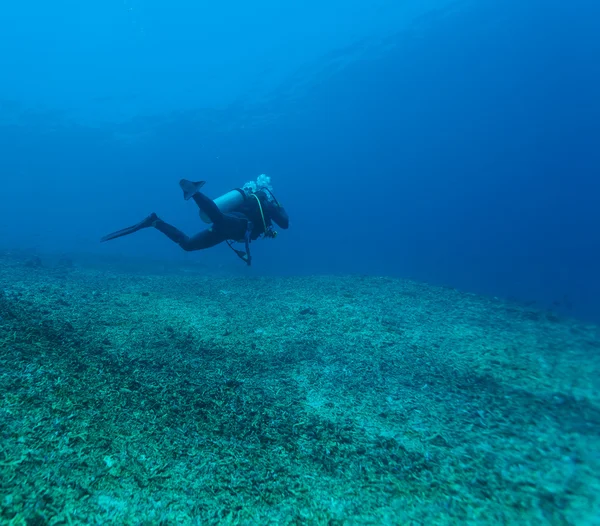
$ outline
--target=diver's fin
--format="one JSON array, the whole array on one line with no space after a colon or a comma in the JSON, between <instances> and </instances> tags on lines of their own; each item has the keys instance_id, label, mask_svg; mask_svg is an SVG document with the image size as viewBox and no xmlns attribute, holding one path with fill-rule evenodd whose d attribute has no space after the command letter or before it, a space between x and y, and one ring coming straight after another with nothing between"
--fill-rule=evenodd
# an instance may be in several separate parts
<instances>
[{"instance_id":1,"label":"diver's fin","mask_svg":"<svg viewBox=\"0 0 600 526\"><path fill-rule=\"evenodd\" d=\"M131 234L139 230L153 226L154 222L160 218L154 213L145 218L144 220L137 224L123 229L112 233L102 237L100 241L103 242L127 235Z\"/></svg>"},{"instance_id":2,"label":"diver's fin","mask_svg":"<svg viewBox=\"0 0 600 526\"><path fill-rule=\"evenodd\" d=\"M185 179L181 179L179 183L184 193L184 200L188 200L201 189L204 185L206 181L201 181L193 182Z\"/></svg>"}]
</instances>

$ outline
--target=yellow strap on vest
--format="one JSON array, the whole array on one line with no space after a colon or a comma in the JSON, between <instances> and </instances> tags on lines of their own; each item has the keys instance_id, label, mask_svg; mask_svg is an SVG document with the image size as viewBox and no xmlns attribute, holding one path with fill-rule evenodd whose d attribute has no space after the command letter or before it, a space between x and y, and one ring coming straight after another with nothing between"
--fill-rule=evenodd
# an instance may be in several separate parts
<instances>
[{"instance_id":1,"label":"yellow strap on vest","mask_svg":"<svg viewBox=\"0 0 600 526\"><path fill-rule=\"evenodd\" d=\"M260 200L256 195L257 194L251 194L257 201L259 206L260 214L261 212L261 216L263 223L264 231L265 235L267 233L267 229L263 211L262 206Z\"/></svg>"}]
</instances>

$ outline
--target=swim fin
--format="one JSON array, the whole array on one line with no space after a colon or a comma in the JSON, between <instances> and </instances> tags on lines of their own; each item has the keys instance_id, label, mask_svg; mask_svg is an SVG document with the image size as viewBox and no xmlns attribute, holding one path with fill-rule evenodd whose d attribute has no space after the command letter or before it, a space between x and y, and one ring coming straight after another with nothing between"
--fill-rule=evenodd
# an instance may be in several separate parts
<instances>
[{"instance_id":1,"label":"swim fin","mask_svg":"<svg viewBox=\"0 0 600 526\"><path fill-rule=\"evenodd\" d=\"M140 230L146 228L153 226L154 222L158 220L158 216L154 213L145 218L144 220L137 224L109 234L101 238L101 242L103 242L127 235L131 234Z\"/></svg>"},{"instance_id":2,"label":"swim fin","mask_svg":"<svg viewBox=\"0 0 600 526\"><path fill-rule=\"evenodd\" d=\"M181 179L179 183L184 193L184 200L188 200L201 189L204 185L206 181L193 182L185 179Z\"/></svg>"}]
</instances>

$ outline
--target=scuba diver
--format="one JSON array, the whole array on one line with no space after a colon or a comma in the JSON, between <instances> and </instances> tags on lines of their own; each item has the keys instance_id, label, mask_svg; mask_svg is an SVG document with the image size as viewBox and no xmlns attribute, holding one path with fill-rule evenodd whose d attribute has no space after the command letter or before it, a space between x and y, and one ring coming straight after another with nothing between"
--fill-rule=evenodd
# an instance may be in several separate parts
<instances>
[{"instance_id":1,"label":"scuba diver","mask_svg":"<svg viewBox=\"0 0 600 526\"><path fill-rule=\"evenodd\" d=\"M160 219L154 212L137 224L109 234L101 238L103 242L134 233L145 228L154 227L186 251L200 250L212 247L225 241L234 252L249 266L251 265L250 242L257 239L262 235L267 238L275 238L278 234L273 228L273 222L285 230L289 227L289 218L287 213L272 193L270 185L270 178L262 174L255 183L249 182L241 188L234 189L213 201L200 191L206 181L193 182L182 178L179 184L183 191L185 200L193 199L199 208L202 220L213 225L191 237ZM245 242L245 251L234 249L232 242Z\"/></svg>"}]
</instances>

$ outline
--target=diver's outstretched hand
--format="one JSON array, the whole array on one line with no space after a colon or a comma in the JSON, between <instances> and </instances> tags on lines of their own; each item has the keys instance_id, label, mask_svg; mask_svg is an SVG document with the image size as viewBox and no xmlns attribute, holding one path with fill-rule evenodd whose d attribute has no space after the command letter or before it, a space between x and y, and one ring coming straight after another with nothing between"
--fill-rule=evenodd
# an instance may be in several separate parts
<instances>
[{"instance_id":1,"label":"diver's outstretched hand","mask_svg":"<svg viewBox=\"0 0 600 526\"><path fill-rule=\"evenodd\" d=\"M193 182L186 179L181 179L179 183L184 193L184 200L188 200L202 188L206 182L202 181Z\"/></svg>"},{"instance_id":2,"label":"diver's outstretched hand","mask_svg":"<svg viewBox=\"0 0 600 526\"><path fill-rule=\"evenodd\" d=\"M131 234L139 230L153 226L154 222L158 220L158 216L154 213L145 218L144 220L137 224L109 234L101 238L101 242L103 242L127 235Z\"/></svg>"}]
</instances>

